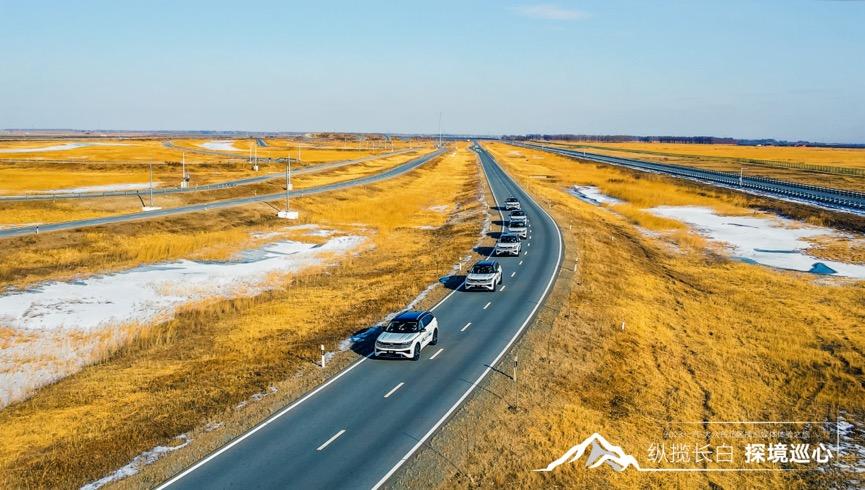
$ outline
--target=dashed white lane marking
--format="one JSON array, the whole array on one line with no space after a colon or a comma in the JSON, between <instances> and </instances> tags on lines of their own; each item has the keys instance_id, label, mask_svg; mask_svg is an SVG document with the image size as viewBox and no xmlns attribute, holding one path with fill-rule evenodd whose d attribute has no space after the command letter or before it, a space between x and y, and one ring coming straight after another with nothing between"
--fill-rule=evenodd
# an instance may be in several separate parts
<instances>
[{"instance_id":1,"label":"dashed white lane marking","mask_svg":"<svg viewBox=\"0 0 865 490\"><path fill-rule=\"evenodd\" d=\"M523 263L523 261L521 260L518 265L522 265Z\"/></svg>"},{"instance_id":2,"label":"dashed white lane marking","mask_svg":"<svg viewBox=\"0 0 865 490\"><path fill-rule=\"evenodd\" d=\"M320 451L324 449L335 440L341 436L342 434L346 432L346 430L344 429L338 432L320 446L315 450Z\"/></svg>"},{"instance_id":3,"label":"dashed white lane marking","mask_svg":"<svg viewBox=\"0 0 865 490\"><path fill-rule=\"evenodd\" d=\"M491 302L488 302L483 308L485 311L491 304Z\"/></svg>"},{"instance_id":4,"label":"dashed white lane marking","mask_svg":"<svg viewBox=\"0 0 865 490\"><path fill-rule=\"evenodd\" d=\"M524 253L524 256L527 256L528 252L526 250Z\"/></svg>"},{"instance_id":5,"label":"dashed white lane marking","mask_svg":"<svg viewBox=\"0 0 865 490\"><path fill-rule=\"evenodd\" d=\"M469 322L460 330L462 332L466 330L466 329L473 323Z\"/></svg>"},{"instance_id":6,"label":"dashed white lane marking","mask_svg":"<svg viewBox=\"0 0 865 490\"><path fill-rule=\"evenodd\" d=\"M516 272L515 271L511 273L510 277L514 278L513 277L515 276Z\"/></svg>"},{"instance_id":7,"label":"dashed white lane marking","mask_svg":"<svg viewBox=\"0 0 865 490\"><path fill-rule=\"evenodd\" d=\"M528 242L527 245L529 248L531 246L531 242Z\"/></svg>"},{"instance_id":8,"label":"dashed white lane marking","mask_svg":"<svg viewBox=\"0 0 865 490\"><path fill-rule=\"evenodd\" d=\"M401 382L393 388L386 394L385 393L384 398L388 398L390 396L398 390L404 385L404 382Z\"/></svg>"},{"instance_id":9,"label":"dashed white lane marking","mask_svg":"<svg viewBox=\"0 0 865 490\"><path fill-rule=\"evenodd\" d=\"M432 360L436 358L436 357L445 349L441 348L429 358Z\"/></svg>"},{"instance_id":10,"label":"dashed white lane marking","mask_svg":"<svg viewBox=\"0 0 865 490\"><path fill-rule=\"evenodd\" d=\"M503 291L506 287L506 285L502 285L499 290L499 291Z\"/></svg>"}]
</instances>

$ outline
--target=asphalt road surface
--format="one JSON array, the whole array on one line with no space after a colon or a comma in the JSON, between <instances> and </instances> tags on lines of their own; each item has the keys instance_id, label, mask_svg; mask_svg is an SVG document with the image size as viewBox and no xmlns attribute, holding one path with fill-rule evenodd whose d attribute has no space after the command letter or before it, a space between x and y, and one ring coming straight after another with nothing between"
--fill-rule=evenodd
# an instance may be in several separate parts
<instances>
[{"instance_id":1,"label":"asphalt road surface","mask_svg":"<svg viewBox=\"0 0 865 490\"><path fill-rule=\"evenodd\" d=\"M776 198L828 209L865 215L865 193L789 182L770 178L741 176L734 172L724 172L704 170L678 165L664 164L609 156L551 146L527 143L510 143L519 146L542 150L574 158L626 167L638 170L665 174L758 195Z\"/></svg>"},{"instance_id":2,"label":"asphalt road surface","mask_svg":"<svg viewBox=\"0 0 865 490\"><path fill-rule=\"evenodd\" d=\"M285 192L270 194L214 201L192 205L89 219L53 223L10 228L0 230L0 238L4 238L50 232L83 228L111 224L179 215L184 214L240 206L252 203L278 200L284 197ZM414 169L445 152L444 148L419 157L383 172L365 177L314 187L291 191L292 198L317 194L325 192L376 183L405 173Z\"/></svg>"},{"instance_id":3,"label":"asphalt road surface","mask_svg":"<svg viewBox=\"0 0 865 490\"><path fill-rule=\"evenodd\" d=\"M545 299L556 276L563 253L561 235L554 221L502 171L486 151L477 149L498 203L511 195L520 199L529 218L530 234L523 244L524 255L499 259L504 269L503 290L492 292L461 292L461 276L447 281L456 289L432 309L439 324L439 345L424 348L420 361L372 359L365 356L329 381L164 484L161 488L185 489L216 488L374 488L380 486L400 468L488 376L504 376L512 367L493 368L525 329ZM369 352L374 335L364 340L353 348L361 355Z\"/></svg>"},{"instance_id":4,"label":"asphalt road surface","mask_svg":"<svg viewBox=\"0 0 865 490\"><path fill-rule=\"evenodd\" d=\"M49 201L69 199L86 199L129 196L149 196L151 192L149 189L133 190L66 193L61 192L17 195L0 195L0 202L31 201ZM284 173L280 172L251 177L184 188L177 187L161 188L154 188L151 194L156 195L209 191L238 187L284 178ZM343 160L306 166L291 171L293 175L302 175L316 173L341 167L394 156L417 150L411 149L397 151L349 160Z\"/></svg>"}]
</instances>

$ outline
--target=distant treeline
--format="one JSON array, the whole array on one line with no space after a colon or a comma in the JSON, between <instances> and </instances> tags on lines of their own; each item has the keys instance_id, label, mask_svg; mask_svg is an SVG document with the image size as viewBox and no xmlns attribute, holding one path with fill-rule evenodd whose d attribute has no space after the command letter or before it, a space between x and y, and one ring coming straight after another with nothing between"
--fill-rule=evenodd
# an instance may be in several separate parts
<instances>
[{"instance_id":1,"label":"distant treeline","mask_svg":"<svg viewBox=\"0 0 865 490\"><path fill-rule=\"evenodd\" d=\"M742 139L707 136L644 136L622 135L592 135L570 134L527 134L525 135L505 135L501 139L518 141L529 140L586 142L593 143L614 143L631 142L664 143L711 144L723 144L749 146L801 146L839 148L865 148L865 144L832 144L804 141L787 141L771 139Z\"/></svg>"}]
</instances>

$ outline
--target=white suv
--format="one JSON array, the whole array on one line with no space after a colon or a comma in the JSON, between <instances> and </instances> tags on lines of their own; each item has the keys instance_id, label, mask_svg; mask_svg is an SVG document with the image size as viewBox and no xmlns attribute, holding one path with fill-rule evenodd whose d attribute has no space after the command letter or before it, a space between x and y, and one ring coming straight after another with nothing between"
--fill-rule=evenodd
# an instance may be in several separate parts
<instances>
[{"instance_id":1,"label":"white suv","mask_svg":"<svg viewBox=\"0 0 865 490\"><path fill-rule=\"evenodd\" d=\"M509 223L527 223L527 216L525 211L517 209L511 212L508 218Z\"/></svg>"},{"instance_id":2,"label":"white suv","mask_svg":"<svg viewBox=\"0 0 865 490\"><path fill-rule=\"evenodd\" d=\"M512 210L521 209L521 203L517 199L513 197L510 197L505 200L505 209L508 210Z\"/></svg>"},{"instance_id":3,"label":"white suv","mask_svg":"<svg viewBox=\"0 0 865 490\"><path fill-rule=\"evenodd\" d=\"M517 256L520 254L521 248L521 239L516 235L507 233L503 233L499 238L495 246L494 253L497 255L502 255L507 254Z\"/></svg>"},{"instance_id":4,"label":"white suv","mask_svg":"<svg viewBox=\"0 0 865 490\"><path fill-rule=\"evenodd\" d=\"M509 222L507 230L509 234L513 234L518 236L523 239L527 238L528 234L528 230L527 226L525 222Z\"/></svg>"},{"instance_id":5,"label":"white suv","mask_svg":"<svg viewBox=\"0 0 865 490\"><path fill-rule=\"evenodd\" d=\"M468 290L477 288L492 291L502 282L502 267L497 261L489 260L484 260L476 263L468 273L464 285L464 289Z\"/></svg>"},{"instance_id":6,"label":"white suv","mask_svg":"<svg viewBox=\"0 0 865 490\"><path fill-rule=\"evenodd\" d=\"M436 345L438 341L438 327L437 320L431 312L411 311L404 311L391 320L376 340L374 353L375 357L387 357L408 358L414 360L419 360L421 349L427 345Z\"/></svg>"}]
</instances>

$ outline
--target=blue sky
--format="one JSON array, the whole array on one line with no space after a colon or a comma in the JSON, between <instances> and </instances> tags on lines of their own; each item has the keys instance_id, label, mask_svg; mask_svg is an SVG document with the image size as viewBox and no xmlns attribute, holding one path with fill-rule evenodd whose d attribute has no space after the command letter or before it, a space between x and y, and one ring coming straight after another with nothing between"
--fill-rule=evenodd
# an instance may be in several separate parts
<instances>
[{"instance_id":1,"label":"blue sky","mask_svg":"<svg viewBox=\"0 0 865 490\"><path fill-rule=\"evenodd\" d=\"M659 0L526 2L520 1L355 2L37 1L0 0L0 128L41 128L305 130L435 132L442 111L445 131L480 133L565 132L577 133L703 135L805 139L830 142L865 142L865 1L843 0L663 1Z\"/></svg>"}]
</instances>

